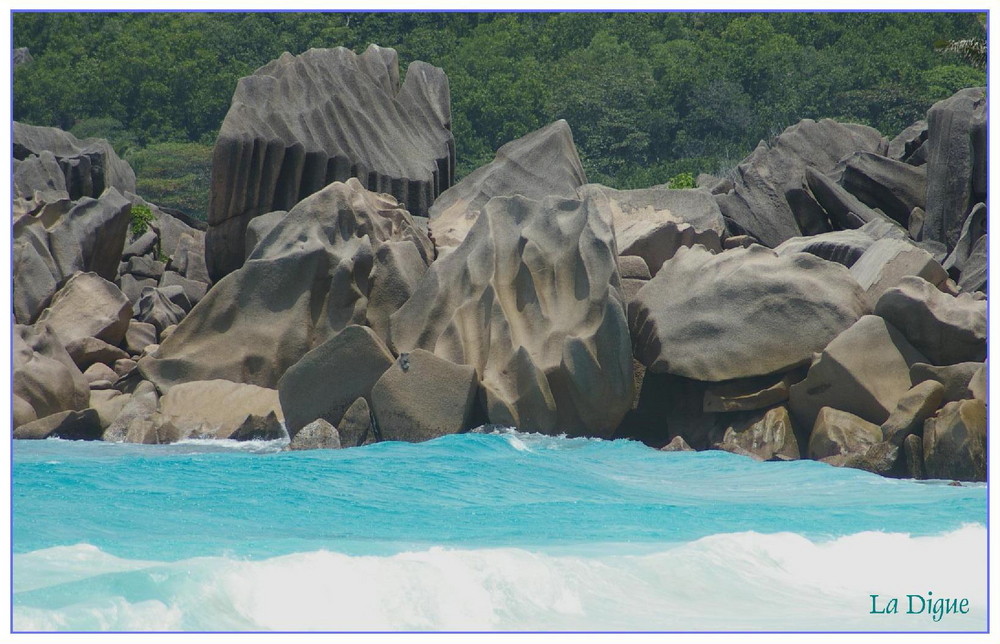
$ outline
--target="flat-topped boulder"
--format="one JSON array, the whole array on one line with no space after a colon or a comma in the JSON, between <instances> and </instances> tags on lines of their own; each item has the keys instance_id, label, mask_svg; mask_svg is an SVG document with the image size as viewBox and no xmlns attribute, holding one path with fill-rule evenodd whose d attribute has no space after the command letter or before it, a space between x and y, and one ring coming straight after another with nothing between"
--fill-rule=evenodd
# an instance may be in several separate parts
<instances>
[{"instance_id":1,"label":"flat-topped boulder","mask_svg":"<svg viewBox=\"0 0 1000 644\"><path fill-rule=\"evenodd\" d=\"M297 203L330 184L354 178L371 191L394 195L412 214L425 215L433 200L454 181L454 154L448 81L442 69L417 61L410 64L402 86L399 82L399 65L395 50L372 45L360 56L346 48L312 49L296 57L287 52L239 81L213 151L206 254L210 276L216 281L244 263L246 226L256 216L278 210L289 210Z\"/></svg>"},{"instance_id":2,"label":"flat-topped boulder","mask_svg":"<svg viewBox=\"0 0 1000 644\"><path fill-rule=\"evenodd\" d=\"M128 191L135 192L136 180L134 172L128 163L121 159L106 140L93 138L81 140L70 133L53 127L34 126L14 121L13 152L14 158L22 161L47 151L52 154L63 173L66 189L71 199L77 200L81 197L98 197L107 189L113 187L122 192Z\"/></svg>"},{"instance_id":3,"label":"flat-topped boulder","mask_svg":"<svg viewBox=\"0 0 1000 644\"><path fill-rule=\"evenodd\" d=\"M721 238L726 234L725 223L718 205L710 193L703 189L679 190L664 188L653 188L637 190L617 190L598 184L586 184L577 191L581 199L593 198L599 204L610 208L620 256L641 256L653 276L666 259L670 259L679 247L699 244L715 252L722 252Z\"/></svg>"},{"instance_id":4,"label":"flat-topped boulder","mask_svg":"<svg viewBox=\"0 0 1000 644\"><path fill-rule=\"evenodd\" d=\"M551 196L575 198L577 189L587 183L586 176L574 143L570 127L565 120L559 120L500 147L493 161L479 168L440 195L429 210L431 236L439 253L443 254L458 246L466 237L486 203L493 197L520 195L536 200Z\"/></svg>"},{"instance_id":5,"label":"flat-topped boulder","mask_svg":"<svg viewBox=\"0 0 1000 644\"><path fill-rule=\"evenodd\" d=\"M334 183L297 204L258 244L244 266L213 286L199 303L162 342L156 356L140 359L139 369L163 391L180 381L223 379L276 389L281 375L307 353L351 324L365 324L374 258L380 244L388 241L412 243L421 259L428 264L434 251L427 237L415 227L409 214L391 196L368 191L354 178L345 183Z\"/></svg>"},{"instance_id":6,"label":"flat-topped boulder","mask_svg":"<svg viewBox=\"0 0 1000 644\"><path fill-rule=\"evenodd\" d=\"M432 263L411 297L390 319L390 341L397 354L423 348L456 365L470 365L476 369L490 422L550 434L611 436L631 405L633 384L629 340L610 213L588 201L550 197L540 201L518 196L492 198L483 208L461 246Z\"/></svg>"},{"instance_id":7,"label":"flat-topped boulder","mask_svg":"<svg viewBox=\"0 0 1000 644\"><path fill-rule=\"evenodd\" d=\"M757 245L713 254L701 247L681 248L640 291L628 306L635 355L648 369L713 382L770 374L803 364L868 311L861 289L845 267L799 252L780 258L773 250Z\"/></svg>"}]
</instances>

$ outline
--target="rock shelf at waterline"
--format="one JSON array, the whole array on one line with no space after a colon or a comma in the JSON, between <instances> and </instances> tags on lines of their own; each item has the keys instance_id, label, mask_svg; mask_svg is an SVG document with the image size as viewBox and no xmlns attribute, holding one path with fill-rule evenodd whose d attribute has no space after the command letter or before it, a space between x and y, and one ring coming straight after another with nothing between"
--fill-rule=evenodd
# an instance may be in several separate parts
<instances>
[{"instance_id":1,"label":"rock shelf at waterline","mask_svg":"<svg viewBox=\"0 0 1000 644\"><path fill-rule=\"evenodd\" d=\"M691 189L614 190L588 182L573 141L572 124L560 120L499 148L495 160L454 183L455 154L446 71L415 61L401 86L395 51L374 46L360 56L342 48L284 55L241 81L215 147L209 225L158 207L135 194L134 173L107 143L85 142L54 128L14 126L13 437L165 443L192 438L290 438L290 449L353 448L385 440L422 441L491 424L554 435L636 439L656 448L730 451L759 460L811 459L896 477L983 481L986 473L986 237L985 150L985 89L971 87L935 104L923 120L891 142L874 128L831 120L802 120L745 158L732 173ZM294 87L297 96L336 91L338 99L315 111L282 97Z\"/></svg>"}]
</instances>

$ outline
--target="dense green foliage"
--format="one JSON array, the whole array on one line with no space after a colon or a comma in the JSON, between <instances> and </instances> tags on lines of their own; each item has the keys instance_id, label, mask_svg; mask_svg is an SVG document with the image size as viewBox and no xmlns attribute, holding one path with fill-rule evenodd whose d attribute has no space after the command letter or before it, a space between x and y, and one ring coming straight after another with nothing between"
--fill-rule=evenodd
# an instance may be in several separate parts
<instances>
[{"instance_id":1,"label":"dense green foliage","mask_svg":"<svg viewBox=\"0 0 1000 644\"><path fill-rule=\"evenodd\" d=\"M396 48L404 65L417 58L444 68L449 74L460 177L491 159L498 146L561 117L570 122L590 179L622 188L662 184L679 173L720 172L747 154L758 143L802 118L831 117L869 124L891 136L921 116L932 103L961 87L986 83L984 73L957 56L934 52L935 41L982 37L982 28L971 13L546 13L498 14L462 13L18 13L14 15L14 46L29 47L35 62L17 68L14 81L15 119L108 137L136 167L141 187L152 200L202 213L205 203L192 195L207 192L204 148L162 146L166 143L211 145L227 110L237 79L284 52L342 45L360 52L371 42Z\"/></svg>"},{"instance_id":2,"label":"dense green foliage","mask_svg":"<svg viewBox=\"0 0 1000 644\"><path fill-rule=\"evenodd\" d=\"M154 218L151 210L147 205L133 205L130 210L130 232L133 237L138 237L146 233Z\"/></svg>"}]
</instances>

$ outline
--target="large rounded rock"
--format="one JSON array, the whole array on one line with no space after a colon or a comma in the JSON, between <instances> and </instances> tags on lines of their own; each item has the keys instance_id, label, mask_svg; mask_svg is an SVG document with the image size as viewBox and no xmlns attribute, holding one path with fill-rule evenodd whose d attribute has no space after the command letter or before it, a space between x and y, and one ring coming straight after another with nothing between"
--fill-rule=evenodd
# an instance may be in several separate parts
<instances>
[{"instance_id":1,"label":"large rounded rock","mask_svg":"<svg viewBox=\"0 0 1000 644\"><path fill-rule=\"evenodd\" d=\"M875 312L898 328L912 345L922 352L934 365L947 365L972 361L982 362L986 357L986 317L987 303L967 293L954 297L937 289L924 279L912 276L902 278L897 286L885 292L876 304Z\"/></svg>"},{"instance_id":2,"label":"large rounded rock","mask_svg":"<svg viewBox=\"0 0 1000 644\"><path fill-rule=\"evenodd\" d=\"M466 365L455 365L427 351L417 349L410 353L404 353L381 377L371 391L372 407L382 440L394 440L418 442L470 429L473 406L476 398L477 382L475 369Z\"/></svg>"},{"instance_id":3,"label":"large rounded rock","mask_svg":"<svg viewBox=\"0 0 1000 644\"><path fill-rule=\"evenodd\" d=\"M386 242L377 249L371 274L371 287L367 310L367 323L382 339L389 339L389 320L391 315L410 298L427 269L428 264L415 245L407 240L400 242Z\"/></svg>"},{"instance_id":4,"label":"large rounded rock","mask_svg":"<svg viewBox=\"0 0 1000 644\"><path fill-rule=\"evenodd\" d=\"M485 205L461 246L433 263L409 301L390 318L390 339L398 353L423 348L453 363L473 366L480 378L490 422L551 434L611 436L631 404L633 386L628 334L615 251L615 239L609 215L591 201L550 198L539 201L519 196L494 198Z\"/></svg>"},{"instance_id":5,"label":"large rounded rock","mask_svg":"<svg viewBox=\"0 0 1000 644\"><path fill-rule=\"evenodd\" d=\"M121 344L131 317L131 307L127 297L113 284L93 273L77 273L55 294L50 305L38 318L38 324L47 324L64 345L89 337L93 337L113 345Z\"/></svg>"},{"instance_id":6,"label":"large rounded rock","mask_svg":"<svg viewBox=\"0 0 1000 644\"><path fill-rule=\"evenodd\" d=\"M982 400L964 400L946 404L939 413L925 422L923 436L923 452L926 478L945 479L955 479L967 481L986 481L986 406Z\"/></svg>"},{"instance_id":7,"label":"large rounded rock","mask_svg":"<svg viewBox=\"0 0 1000 644\"><path fill-rule=\"evenodd\" d=\"M286 53L239 81L214 149L206 247L209 275L217 281L244 263L246 225L257 215L287 209L333 182L344 182L353 177L369 190L394 195L413 214L423 215L439 193L450 186L454 178L454 143L451 131L450 97L447 78L441 69L418 61L411 64L401 87L396 51L373 45L361 56L346 48L312 49L296 57Z\"/></svg>"},{"instance_id":8,"label":"large rounded rock","mask_svg":"<svg viewBox=\"0 0 1000 644\"><path fill-rule=\"evenodd\" d=\"M945 243L950 250L956 246L966 217L974 204L985 200L986 182L977 179L985 177L986 88L965 88L951 97L934 104L928 112L928 145L926 209L923 237Z\"/></svg>"},{"instance_id":9,"label":"large rounded rock","mask_svg":"<svg viewBox=\"0 0 1000 644\"><path fill-rule=\"evenodd\" d=\"M871 423L880 424L885 422L902 397L910 390L910 367L915 363L923 361L924 357L908 343L900 332L880 317L867 315L835 338L813 362L805 379L790 388L790 407L796 421L803 427L812 427L821 408L828 407L854 414Z\"/></svg>"},{"instance_id":10,"label":"large rounded rock","mask_svg":"<svg viewBox=\"0 0 1000 644\"><path fill-rule=\"evenodd\" d=\"M576 189L586 183L586 176L574 144L571 129L565 120L559 120L500 147L493 162L479 168L440 195L429 211L429 229L439 254L443 254L457 247L465 239L487 202L494 197L520 195L537 200L549 196L576 197Z\"/></svg>"},{"instance_id":11,"label":"large rounded rock","mask_svg":"<svg viewBox=\"0 0 1000 644\"><path fill-rule=\"evenodd\" d=\"M299 203L259 243L244 266L215 285L162 343L156 356L139 361L143 374L164 390L178 382L223 379L276 388L281 375L307 353L349 325L365 323L375 253L384 241L410 241L427 264L434 252L428 238L414 226L411 216L391 197L368 192L353 178L346 183L334 183Z\"/></svg>"},{"instance_id":12,"label":"large rounded rock","mask_svg":"<svg viewBox=\"0 0 1000 644\"><path fill-rule=\"evenodd\" d=\"M39 419L62 411L87 408L90 394L87 381L50 328L44 325L32 327L14 324L13 345L13 394L29 404Z\"/></svg>"},{"instance_id":13,"label":"large rounded rock","mask_svg":"<svg viewBox=\"0 0 1000 644\"><path fill-rule=\"evenodd\" d=\"M181 437L212 438L229 438L243 425L248 416L268 417L272 413L276 415L278 421L283 421L283 416L277 391L256 386L219 380L200 382L191 382L173 386L160 400L160 412L164 419L178 429Z\"/></svg>"},{"instance_id":14,"label":"large rounded rock","mask_svg":"<svg viewBox=\"0 0 1000 644\"><path fill-rule=\"evenodd\" d=\"M278 385L282 409L286 410L286 424L290 438L294 438L297 432L320 417L336 427L351 404L360 397L370 398L372 388L382 375L393 364L393 357L375 333L367 327L351 325L322 344L308 352L294 365L287 370Z\"/></svg>"},{"instance_id":15,"label":"large rounded rock","mask_svg":"<svg viewBox=\"0 0 1000 644\"><path fill-rule=\"evenodd\" d=\"M716 255L700 247L681 248L639 292L629 306L635 356L653 372L666 372L706 381L719 381L768 374L803 364L867 311L861 289L845 267L800 252L781 258L772 251L757 245L744 249L735 249Z\"/></svg>"}]
</instances>

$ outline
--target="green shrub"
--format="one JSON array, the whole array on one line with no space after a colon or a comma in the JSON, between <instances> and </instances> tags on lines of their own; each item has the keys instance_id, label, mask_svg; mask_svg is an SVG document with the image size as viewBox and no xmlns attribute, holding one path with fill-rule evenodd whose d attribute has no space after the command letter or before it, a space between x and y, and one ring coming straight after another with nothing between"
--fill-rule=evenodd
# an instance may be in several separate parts
<instances>
[{"instance_id":1,"label":"green shrub","mask_svg":"<svg viewBox=\"0 0 1000 644\"><path fill-rule=\"evenodd\" d=\"M150 223L154 220L154 216L148 206L144 205L133 205L131 209L131 214L130 231L134 238L142 235L148 230Z\"/></svg>"},{"instance_id":2,"label":"green shrub","mask_svg":"<svg viewBox=\"0 0 1000 644\"><path fill-rule=\"evenodd\" d=\"M672 189L690 189L696 187L696 181L694 175L689 172L684 172L676 175L668 181L668 187Z\"/></svg>"}]
</instances>

